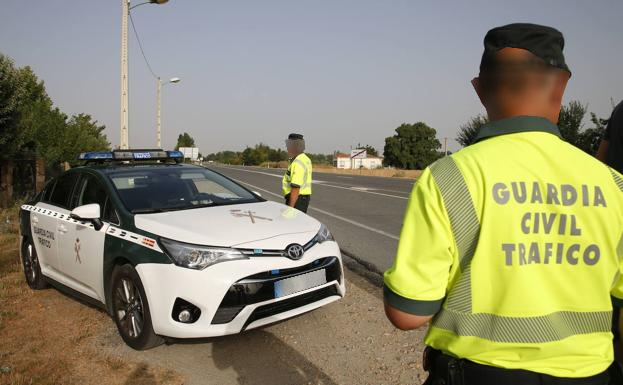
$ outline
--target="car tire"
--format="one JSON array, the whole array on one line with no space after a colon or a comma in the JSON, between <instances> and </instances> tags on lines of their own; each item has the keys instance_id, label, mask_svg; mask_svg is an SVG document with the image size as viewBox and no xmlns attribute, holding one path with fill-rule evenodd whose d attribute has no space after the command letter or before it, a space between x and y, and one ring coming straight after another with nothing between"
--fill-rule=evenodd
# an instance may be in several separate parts
<instances>
[{"instance_id":1,"label":"car tire","mask_svg":"<svg viewBox=\"0 0 623 385\"><path fill-rule=\"evenodd\" d=\"M136 350L145 350L156 347L164 342L163 338L155 334L153 329L148 301L140 278L133 266L126 264L114 267L111 279L111 286L112 316L115 323L122 338L127 345Z\"/></svg>"},{"instance_id":2,"label":"car tire","mask_svg":"<svg viewBox=\"0 0 623 385\"><path fill-rule=\"evenodd\" d=\"M28 284L31 289L38 290L45 289L49 286L42 273L41 270L37 253L33 243L30 239L26 238L22 244L22 250L21 254L22 264L27 284Z\"/></svg>"}]
</instances>

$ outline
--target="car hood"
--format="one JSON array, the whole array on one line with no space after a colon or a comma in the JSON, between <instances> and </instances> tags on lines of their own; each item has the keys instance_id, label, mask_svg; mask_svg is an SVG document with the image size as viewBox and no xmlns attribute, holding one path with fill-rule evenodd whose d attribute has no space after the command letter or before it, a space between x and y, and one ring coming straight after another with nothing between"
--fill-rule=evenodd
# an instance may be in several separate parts
<instances>
[{"instance_id":1,"label":"car hood","mask_svg":"<svg viewBox=\"0 0 623 385\"><path fill-rule=\"evenodd\" d=\"M260 242L265 249L283 249L291 243L297 243L304 244L313 238L320 228L320 222L300 211L274 202L265 202L200 208L148 214L137 214L134 218L136 227L165 238L193 244L226 247L244 246L243 244Z\"/></svg>"}]
</instances>

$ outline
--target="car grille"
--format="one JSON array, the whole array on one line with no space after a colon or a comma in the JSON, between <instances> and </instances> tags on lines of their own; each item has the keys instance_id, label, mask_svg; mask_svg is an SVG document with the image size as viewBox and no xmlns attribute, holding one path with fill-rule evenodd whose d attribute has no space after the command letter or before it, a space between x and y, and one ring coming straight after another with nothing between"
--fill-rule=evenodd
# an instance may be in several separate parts
<instances>
[{"instance_id":1,"label":"car grille","mask_svg":"<svg viewBox=\"0 0 623 385\"><path fill-rule=\"evenodd\" d=\"M213 324L225 324L231 322L239 313L245 306L234 306L232 307L223 307L219 308L211 322Z\"/></svg>"},{"instance_id":2,"label":"car grille","mask_svg":"<svg viewBox=\"0 0 623 385\"><path fill-rule=\"evenodd\" d=\"M274 286L275 282L284 279L307 273L321 269L325 269L326 277L326 282L336 281L341 284L342 274L341 267L339 261L336 257L325 257L317 260L301 267L264 272L247 277L233 284L229 289L218 308L211 322L213 324L224 324L232 321L240 312L244 306L275 299L275 291Z\"/></svg>"},{"instance_id":3,"label":"car grille","mask_svg":"<svg viewBox=\"0 0 623 385\"><path fill-rule=\"evenodd\" d=\"M245 323L243 330L245 330L252 322L301 307L308 304L333 296L339 295L337 288L334 284L330 286L281 301L272 303L266 305L260 306L254 310Z\"/></svg>"}]
</instances>

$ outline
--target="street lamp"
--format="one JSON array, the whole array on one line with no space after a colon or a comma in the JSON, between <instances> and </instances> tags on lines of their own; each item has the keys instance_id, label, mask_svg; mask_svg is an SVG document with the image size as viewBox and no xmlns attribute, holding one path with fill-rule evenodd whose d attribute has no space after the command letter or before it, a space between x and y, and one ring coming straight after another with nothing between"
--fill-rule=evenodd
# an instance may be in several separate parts
<instances>
[{"instance_id":1,"label":"street lamp","mask_svg":"<svg viewBox=\"0 0 623 385\"><path fill-rule=\"evenodd\" d=\"M171 78L169 81L163 81L157 76L157 148L159 149L163 148L161 146L161 86L171 83L172 84L178 83L182 80L180 78L176 77Z\"/></svg>"},{"instance_id":2,"label":"street lamp","mask_svg":"<svg viewBox=\"0 0 623 385\"><path fill-rule=\"evenodd\" d=\"M121 46L121 104L120 113L121 117L120 128L120 149L127 149L129 145L129 119L128 92L129 88L128 83L128 20L130 9L146 4L164 4L169 0L152 0L130 6L130 0L122 0Z\"/></svg>"}]
</instances>

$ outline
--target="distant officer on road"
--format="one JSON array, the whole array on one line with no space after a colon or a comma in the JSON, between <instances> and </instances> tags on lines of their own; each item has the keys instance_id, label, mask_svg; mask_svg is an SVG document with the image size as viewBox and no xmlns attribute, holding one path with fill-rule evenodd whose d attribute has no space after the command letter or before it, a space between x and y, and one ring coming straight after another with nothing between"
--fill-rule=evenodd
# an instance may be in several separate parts
<instances>
[{"instance_id":1,"label":"distant officer on road","mask_svg":"<svg viewBox=\"0 0 623 385\"><path fill-rule=\"evenodd\" d=\"M312 190L312 163L309 157L304 153L305 147L304 135L292 133L288 137L286 144L289 160L289 166L283 177L282 184L282 189L286 205L297 209L303 212L307 212L310 201Z\"/></svg>"},{"instance_id":2,"label":"distant officer on road","mask_svg":"<svg viewBox=\"0 0 623 385\"><path fill-rule=\"evenodd\" d=\"M418 328L431 321L427 336L424 367L430 374L426 384L464 385L609 384L623 384L623 380L614 378L611 324L613 306L623 306L623 176L563 140L557 126L563 94L571 74L563 56L564 37L556 29L530 24L512 24L488 31L479 74L472 83L492 122L480 129L476 143L435 163L423 172L412 192L406 213L394 266L385 273L384 299L386 315L396 327L405 330Z\"/></svg>"}]
</instances>

